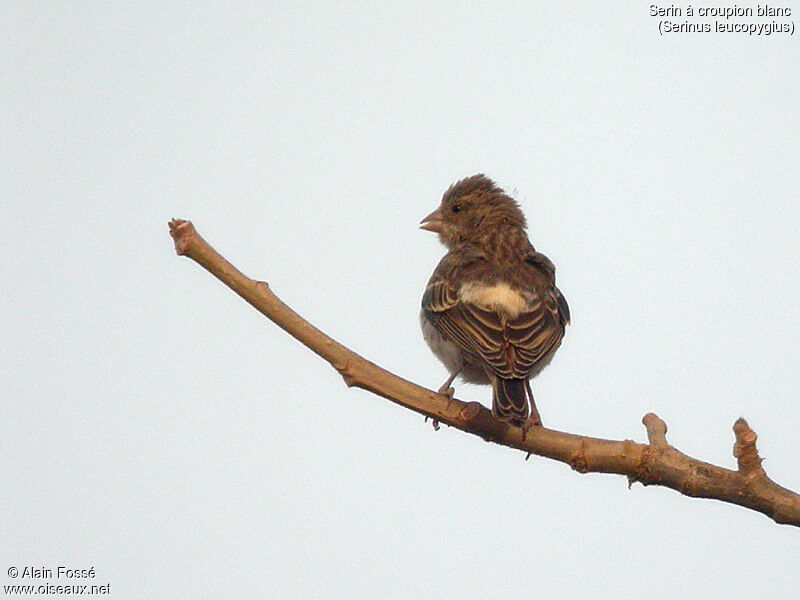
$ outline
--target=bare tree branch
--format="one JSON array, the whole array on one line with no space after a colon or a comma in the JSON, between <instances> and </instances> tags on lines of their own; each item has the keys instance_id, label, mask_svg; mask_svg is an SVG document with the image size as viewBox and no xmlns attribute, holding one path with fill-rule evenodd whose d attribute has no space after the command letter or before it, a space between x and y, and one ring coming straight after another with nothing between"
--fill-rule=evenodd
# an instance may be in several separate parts
<instances>
[{"instance_id":1,"label":"bare tree branch","mask_svg":"<svg viewBox=\"0 0 800 600\"><path fill-rule=\"evenodd\" d=\"M247 278L208 244L189 221L172 220L169 225L177 253L191 258L223 282L263 314L328 362L340 373L346 384L367 390L440 422L499 444L566 463L579 472L615 473L627 476L630 482L669 487L687 496L715 499L739 505L763 513L779 523L800 526L800 495L776 484L767 477L756 448L756 434L741 417L734 425L735 439L734 454L738 462L738 471L730 470L691 458L668 444L666 424L651 412L642 419L650 444L640 444L630 440L618 441L594 438L538 427L525 431L496 420L489 410L478 403L451 399L396 376L353 352L318 330L288 307L270 291L268 284Z\"/></svg>"}]
</instances>

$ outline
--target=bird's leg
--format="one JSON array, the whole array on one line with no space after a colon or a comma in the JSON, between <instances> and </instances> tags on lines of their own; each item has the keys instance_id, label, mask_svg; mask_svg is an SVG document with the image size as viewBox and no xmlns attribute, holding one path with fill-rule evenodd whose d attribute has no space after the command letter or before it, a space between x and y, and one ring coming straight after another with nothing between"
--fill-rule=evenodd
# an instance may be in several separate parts
<instances>
[{"instance_id":1,"label":"bird's leg","mask_svg":"<svg viewBox=\"0 0 800 600\"><path fill-rule=\"evenodd\" d=\"M451 385L456 377L460 373L460 369L452 374L442 385L438 390L437 393L448 397L451 401L454 396L455 390Z\"/></svg>"},{"instance_id":2,"label":"bird's leg","mask_svg":"<svg viewBox=\"0 0 800 600\"><path fill-rule=\"evenodd\" d=\"M461 369L452 374L437 391L438 394L445 396L448 400L448 408L449 406L449 402L453 399L455 391L451 385L457 375L460 373ZM439 423L436 419L432 419L432 424L435 431L439 431ZM427 422L429 417L425 415L425 422Z\"/></svg>"},{"instance_id":3,"label":"bird's leg","mask_svg":"<svg viewBox=\"0 0 800 600\"><path fill-rule=\"evenodd\" d=\"M530 402L530 413L529 417L523 425L522 427L523 435L523 440L525 439L529 430L533 427L542 427L542 420L535 404L533 393L530 384L529 379L525 381L526 386Z\"/></svg>"}]
</instances>

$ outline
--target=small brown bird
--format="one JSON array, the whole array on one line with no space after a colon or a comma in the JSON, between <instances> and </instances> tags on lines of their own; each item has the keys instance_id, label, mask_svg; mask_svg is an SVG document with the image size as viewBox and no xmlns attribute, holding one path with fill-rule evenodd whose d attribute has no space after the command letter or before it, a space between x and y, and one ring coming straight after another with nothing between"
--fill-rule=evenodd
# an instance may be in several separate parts
<instances>
[{"instance_id":1,"label":"small brown bird","mask_svg":"<svg viewBox=\"0 0 800 600\"><path fill-rule=\"evenodd\" d=\"M450 386L458 374L466 382L493 385L492 411L495 416L515 426L542 425L529 382L549 363L560 345L570 318L568 303L555 284L555 267L548 258L534 249L526 234L526 219L516 202L486 176L479 174L459 181L446 191L439 208L422 220L420 228L438 233L440 240L449 250L435 269L422 298L421 323L426 343L452 374L438 392L451 395L455 392Z\"/></svg>"}]
</instances>

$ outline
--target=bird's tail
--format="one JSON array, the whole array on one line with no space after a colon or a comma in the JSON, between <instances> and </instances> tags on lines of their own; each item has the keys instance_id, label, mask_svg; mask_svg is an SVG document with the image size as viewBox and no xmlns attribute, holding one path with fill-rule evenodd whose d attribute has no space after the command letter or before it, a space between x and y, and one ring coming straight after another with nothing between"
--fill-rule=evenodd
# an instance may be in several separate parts
<instances>
[{"instance_id":1,"label":"bird's tail","mask_svg":"<svg viewBox=\"0 0 800 600\"><path fill-rule=\"evenodd\" d=\"M522 426L526 421L529 415L529 408L528 387L525 379L513 379L493 378L493 413L497 418L516 426Z\"/></svg>"}]
</instances>

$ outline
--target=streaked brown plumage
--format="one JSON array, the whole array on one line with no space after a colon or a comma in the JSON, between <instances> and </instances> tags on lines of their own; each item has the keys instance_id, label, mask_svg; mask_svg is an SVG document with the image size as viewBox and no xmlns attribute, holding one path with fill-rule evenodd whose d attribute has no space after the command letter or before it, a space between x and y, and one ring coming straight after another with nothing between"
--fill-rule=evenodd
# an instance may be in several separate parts
<instances>
[{"instance_id":1,"label":"streaked brown plumage","mask_svg":"<svg viewBox=\"0 0 800 600\"><path fill-rule=\"evenodd\" d=\"M449 386L458 373L467 382L493 385L493 413L499 418L514 425L541 425L541 420L535 405L529 382L549 363L560 344L570 317L567 302L555 284L555 268L548 258L534 249L526 234L526 220L517 203L485 176L480 174L459 181L446 191L439 208L422 221L421 228L436 232L449 251L440 262L429 281L422 300L421 323L426 342L452 374L439 392L453 393Z\"/></svg>"}]
</instances>

